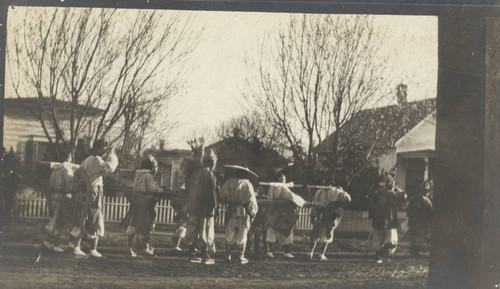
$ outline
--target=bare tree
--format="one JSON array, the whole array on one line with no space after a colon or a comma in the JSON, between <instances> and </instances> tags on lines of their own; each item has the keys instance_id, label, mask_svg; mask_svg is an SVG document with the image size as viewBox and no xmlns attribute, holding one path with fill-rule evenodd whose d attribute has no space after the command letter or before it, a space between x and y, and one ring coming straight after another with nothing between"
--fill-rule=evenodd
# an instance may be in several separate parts
<instances>
[{"instance_id":1,"label":"bare tree","mask_svg":"<svg viewBox=\"0 0 500 289\"><path fill-rule=\"evenodd\" d=\"M250 79L250 84L254 91L247 98L255 103L263 117L285 137L296 161L306 173L305 180L310 179L318 160L319 144L323 142L327 136L331 136L328 149L332 157L330 160L335 167L340 162L345 152L342 148L352 142L356 132L344 129L345 124L358 112L370 106L376 106L387 94L387 70L386 63L379 52L382 40L376 32L372 17L364 16L310 16L304 15L291 18L288 28L280 32L276 40L274 49L264 50L255 70L258 74Z\"/></svg>"},{"instance_id":2,"label":"bare tree","mask_svg":"<svg viewBox=\"0 0 500 289\"><path fill-rule=\"evenodd\" d=\"M249 142L260 145L260 147L276 151L281 154L286 154L287 148L287 144L281 133L272 126L268 125L267 120L259 115L258 112L251 111L239 116L238 116L221 123L219 127L214 131L218 139L227 139L236 135L241 138Z\"/></svg>"},{"instance_id":3,"label":"bare tree","mask_svg":"<svg viewBox=\"0 0 500 289\"><path fill-rule=\"evenodd\" d=\"M13 45L9 52L9 65L17 98L37 98L39 105L30 109L32 113L40 122L50 143L60 144L67 149L74 149L78 138L86 134L93 140L106 139L113 143L122 142L123 152L131 152L132 148L141 149L142 144L138 138L145 136L155 123L156 113L178 89L182 79L181 69L174 70L196 46L196 41L186 29L190 18L184 20L170 14L168 18L162 13L147 11L123 11L107 9L69 9L52 10L26 9L24 22L13 30ZM132 19L126 26L119 20L124 18Z\"/></svg>"}]
</instances>

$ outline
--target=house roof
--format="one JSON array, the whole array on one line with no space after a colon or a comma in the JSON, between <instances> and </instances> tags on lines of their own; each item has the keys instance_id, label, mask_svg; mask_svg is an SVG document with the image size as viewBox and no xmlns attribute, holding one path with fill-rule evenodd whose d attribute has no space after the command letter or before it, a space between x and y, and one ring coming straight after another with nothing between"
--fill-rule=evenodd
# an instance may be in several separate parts
<instances>
[{"instance_id":1,"label":"house roof","mask_svg":"<svg viewBox=\"0 0 500 289\"><path fill-rule=\"evenodd\" d=\"M434 111L425 118L395 143L397 154L407 154L425 151L434 151L435 149L436 118L436 112Z\"/></svg>"},{"instance_id":2,"label":"house roof","mask_svg":"<svg viewBox=\"0 0 500 289\"><path fill-rule=\"evenodd\" d=\"M31 109L40 107L40 103L45 103L38 98L4 98L4 107L11 107L16 108ZM104 110L97 108L79 104L76 108L77 110L86 111L91 116L96 116L102 114ZM62 111L69 112L72 106L71 102L59 100L56 100L56 107Z\"/></svg>"},{"instance_id":3,"label":"house roof","mask_svg":"<svg viewBox=\"0 0 500 289\"><path fill-rule=\"evenodd\" d=\"M435 110L435 99L426 99L423 100L363 110L354 115L341 129L347 134L352 136L359 143L370 145L376 139L375 147L380 149L393 148L397 140L403 136L433 111ZM319 146L319 151L328 151L328 147L334 139L335 132L325 139Z\"/></svg>"}]
</instances>

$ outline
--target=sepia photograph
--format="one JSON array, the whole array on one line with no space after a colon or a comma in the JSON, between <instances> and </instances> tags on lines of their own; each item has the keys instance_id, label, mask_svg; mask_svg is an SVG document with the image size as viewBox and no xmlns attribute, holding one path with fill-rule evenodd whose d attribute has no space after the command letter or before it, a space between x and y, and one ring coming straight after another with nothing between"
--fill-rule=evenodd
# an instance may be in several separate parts
<instances>
[{"instance_id":1,"label":"sepia photograph","mask_svg":"<svg viewBox=\"0 0 500 289\"><path fill-rule=\"evenodd\" d=\"M373 1L301 0L252 1L72 0L0 0L0 283L0 288L208 288L491 289L500 287L500 1Z\"/></svg>"}]
</instances>

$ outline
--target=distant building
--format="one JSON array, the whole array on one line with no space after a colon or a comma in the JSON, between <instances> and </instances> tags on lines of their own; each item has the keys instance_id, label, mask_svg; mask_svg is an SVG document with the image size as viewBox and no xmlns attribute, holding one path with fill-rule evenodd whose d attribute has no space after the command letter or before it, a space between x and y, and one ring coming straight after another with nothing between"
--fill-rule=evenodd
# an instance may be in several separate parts
<instances>
[{"instance_id":1,"label":"distant building","mask_svg":"<svg viewBox=\"0 0 500 289\"><path fill-rule=\"evenodd\" d=\"M435 146L436 122L436 112L434 111L425 118L396 142L397 166L397 175L396 180L399 187L403 189L411 196L420 189L424 180L432 181L435 162L434 156Z\"/></svg>"},{"instance_id":2,"label":"distant building","mask_svg":"<svg viewBox=\"0 0 500 289\"><path fill-rule=\"evenodd\" d=\"M164 150L164 141L160 139L160 145L159 149L152 149L148 150L143 154L150 154L154 155L158 162L158 171L155 177L159 184L159 185L171 190L180 190L184 182L184 177L183 173L181 169L181 164L184 158L192 158L192 154L191 150L180 149Z\"/></svg>"},{"instance_id":3,"label":"distant building","mask_svg":"<svg viewBox=\"0 0 500 289\"><path fill-rule=\"evenodd\" d=\"M181 163L184 158L189 158L193 155L190 150L174 149L176 150L159 150L154 153L159 163L158 173L157 180L160 185L168 189L175 190L180 190L184 182L184 175L181 169Z\"/></svg>"},{"instance_id":4,"label":"distant building","mask_svg":"<svg viewBox=\"0 0 500 289\"><path fill-rule=\"evenodd\" d=\"M388 172L395 168L397 163L396 142L420 122L433 111L435 110L435 99L428 99L411 102L407 102L401 98L398 104L363 110L354 115L343 127L342 129L353 136L357 144L362 144L366 146L373 146L372 160L380 169ZM326 138L323 142L319 144L319 158L332 152L330 148L334 138L335 132Z\"/></svg>"}]
</instances>

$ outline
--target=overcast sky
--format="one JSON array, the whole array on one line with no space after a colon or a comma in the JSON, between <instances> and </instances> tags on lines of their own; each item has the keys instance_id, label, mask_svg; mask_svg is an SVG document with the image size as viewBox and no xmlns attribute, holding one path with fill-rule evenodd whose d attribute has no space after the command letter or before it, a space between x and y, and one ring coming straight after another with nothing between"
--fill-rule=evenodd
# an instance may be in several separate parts
<instances>
[{"instance_id":1,"label":"overcast sky","mask_svg":"<svg viewBox=\"0 0 500 289\"><path fill-rule=\"evenodd\" d=\"M201 32L198 46L184 67L187 72L184 89L172 99L167 110L170 119L178 124L169 134L164 136L167 148L188 148L186 140L216 126L221 122L242 113L244 103L242 95L245 90L246 69L245 60L256 56L256 52L264 38L271 39L280 28L288 25L290 14L280 13L205 12L166 11L169 13L191 15L192 22L189 28ZM396 71L394 82L403 82L408 84L408 96L410 101L423 98L436 96L437 74L437 17L409 16L375 16L375 24L381 31L385 31L386 37L383 49L391 52L394 56L392 60L393 70ZM17 8L9 12L9 21L15 21L17 13L23 13ZM14 97L9 95L9 88L7 85L7 97Z\"/></svg>"},{"instance_id":2,"label":"overcast sky","mask_svg":"<svg viewBox=\"0 0 500 289\"><path fill-rule=\"evenodd\" d=\"M270 13L203 12L194 12L192 29L204 28L198 48L192 56L188 66L192 68L192 72L187 80L188 87L172 103L169 109L171 115L179 122L179 126L166 139L166 144L170 147L186 147L185 140L196 134L201 135L204 129L210 128L227 119L242 113L242 93L245 89L245 57L251 57L264 37L272 37L280 27L287 27L290 14ZM375 23L382 31L386 31L385 50L394 51L395 58L393 63L396 77L395 81L408 83L408 97L410 101L423 98L436 96L437 74L437 17L403 16L375 16Z\"/></svg>"}]
</instances>

